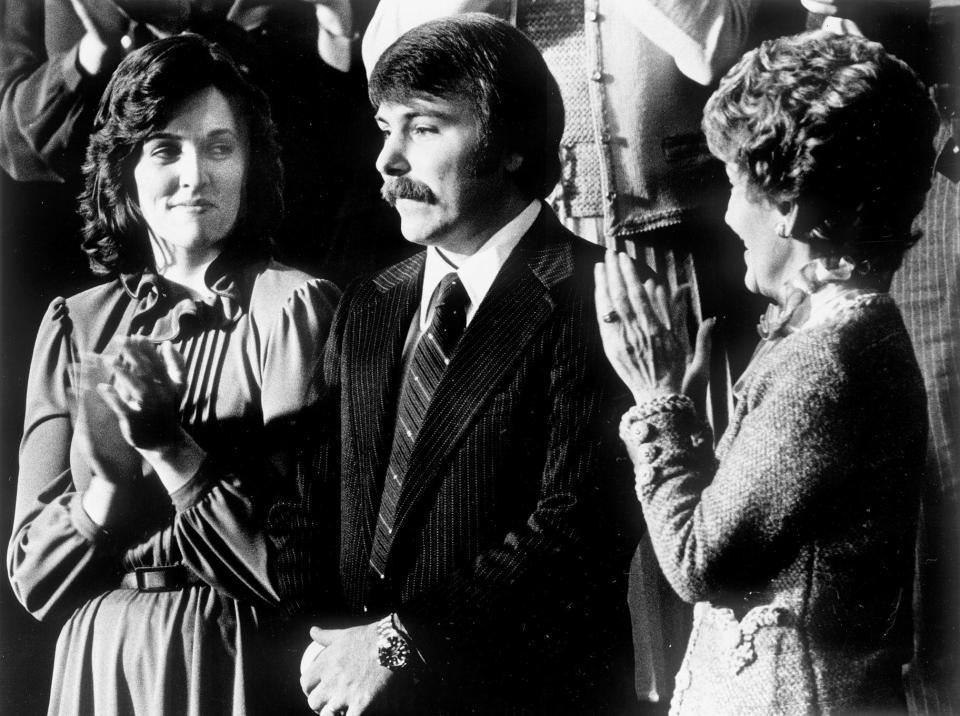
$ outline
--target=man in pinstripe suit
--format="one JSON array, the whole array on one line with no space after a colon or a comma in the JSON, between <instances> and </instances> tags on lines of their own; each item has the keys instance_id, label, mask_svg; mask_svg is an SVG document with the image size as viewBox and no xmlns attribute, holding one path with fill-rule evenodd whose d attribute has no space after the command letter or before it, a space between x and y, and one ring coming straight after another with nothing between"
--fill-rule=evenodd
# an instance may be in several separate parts
<instances>
[{"instance_id":1,"label":"man in pinstripe suit","mask_svg":"<svg viewBox=\"0 0 960 716\"><path fill-rule=\"evenodd\" d=\"M384 179L383 195L400 213L403 235L427 250L347 289L334 320L323 369L338 420L325 472L340 470L340 588L356 627L312 630L315 658L305 655L301 683L311 708L322 714L372 711L431 713L622 713L632 701L632 661L625 577L641 522L632 493L632 477L616 442L616 422L626 404L602 354L592 300L592 266L603 257L599 249L567 232L541 200L559 179L558 146L563 127L563 106L556 84L535 47L512 26L485 15L467 15L431 22L406 34L381 57L371 77L370 94L385 141L376 165Z\"/></svg>"}]
</instances>

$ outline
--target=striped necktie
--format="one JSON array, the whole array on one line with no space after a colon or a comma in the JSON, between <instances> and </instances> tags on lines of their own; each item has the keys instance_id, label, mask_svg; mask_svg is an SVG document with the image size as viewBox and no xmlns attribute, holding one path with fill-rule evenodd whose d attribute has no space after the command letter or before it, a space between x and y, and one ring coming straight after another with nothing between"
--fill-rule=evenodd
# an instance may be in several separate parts
<instances>
[{"instance_id":1,"label":"striped necktie","mask_svg":"<svg viewBox=\"0 0 960 716\"><path fill-rule=\"evenodd\" d=\"M419 338L401 389L392 449L385 479L378 520L370 557L370 565L376 575L382 579L392 537L397 504L408 466L411 453L425 414L451 356L464 330L466 309L469 299L457 274L452 272L444 276L434 293L432 303L434 312L431 322Z\"/></svg>"}]
</instances>

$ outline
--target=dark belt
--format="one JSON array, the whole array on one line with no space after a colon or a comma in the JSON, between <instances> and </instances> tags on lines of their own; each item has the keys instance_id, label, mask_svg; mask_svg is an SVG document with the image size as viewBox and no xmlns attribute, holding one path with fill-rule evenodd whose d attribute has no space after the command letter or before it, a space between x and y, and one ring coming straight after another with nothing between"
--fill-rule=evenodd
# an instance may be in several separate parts
<instances>
[{"instance_id":1,"label":"dark belt","mask_svg":"<svg viewBox=\"0 0 960 716\"><path fill-rule=\"evenodd\" d=\"M120 587L130 589L136 589L143 592L152 592L169 591L183 589L194 584L202 583L198 577L181 565L173 565L169 566L139 567L123 575Z\"/></svg>"}]
</instances>

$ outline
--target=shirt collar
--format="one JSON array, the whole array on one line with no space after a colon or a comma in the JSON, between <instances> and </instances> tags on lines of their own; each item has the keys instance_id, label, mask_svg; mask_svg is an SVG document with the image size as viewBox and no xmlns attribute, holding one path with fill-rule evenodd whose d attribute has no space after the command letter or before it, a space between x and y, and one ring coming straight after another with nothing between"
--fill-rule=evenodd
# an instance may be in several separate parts
<instances>
[{"instance_id":1,"label":"shirt collar","mask_svg":"<svg viewBox=\"0 0 960 716\"><path fill-rule=\"evenodd\" d=\"M428 326L430 301L436 288L444 276L455 270L458 274L470 300L466 315L466 323L470 321L486 295L500 270L520 240L530 229L539 215L541 204L535 199L519 214L488 239L479 250L456 268L433 246L427 247L420 307L420 327L422 331Z\"/></svg>"}]
</instances>

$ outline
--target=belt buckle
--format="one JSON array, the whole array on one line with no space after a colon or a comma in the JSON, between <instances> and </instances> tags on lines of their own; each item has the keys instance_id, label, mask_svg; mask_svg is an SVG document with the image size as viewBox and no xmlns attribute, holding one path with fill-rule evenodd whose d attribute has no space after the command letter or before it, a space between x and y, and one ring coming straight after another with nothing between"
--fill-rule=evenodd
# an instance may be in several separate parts
<instances>
[{"instance_id":1,"label":"belt buckle","mask_svg":"<svg viewBox=\"0 0 960 716\"><path fill-rule=\"evenodd\" d=\"M149 593L168 591L179 588L185 584L185 569L180 565L172 565L168 566L135 567L134 572L138 591ZM150 574L156 574L157 578L151 579Z\"/></svg>"}]
</instances>

